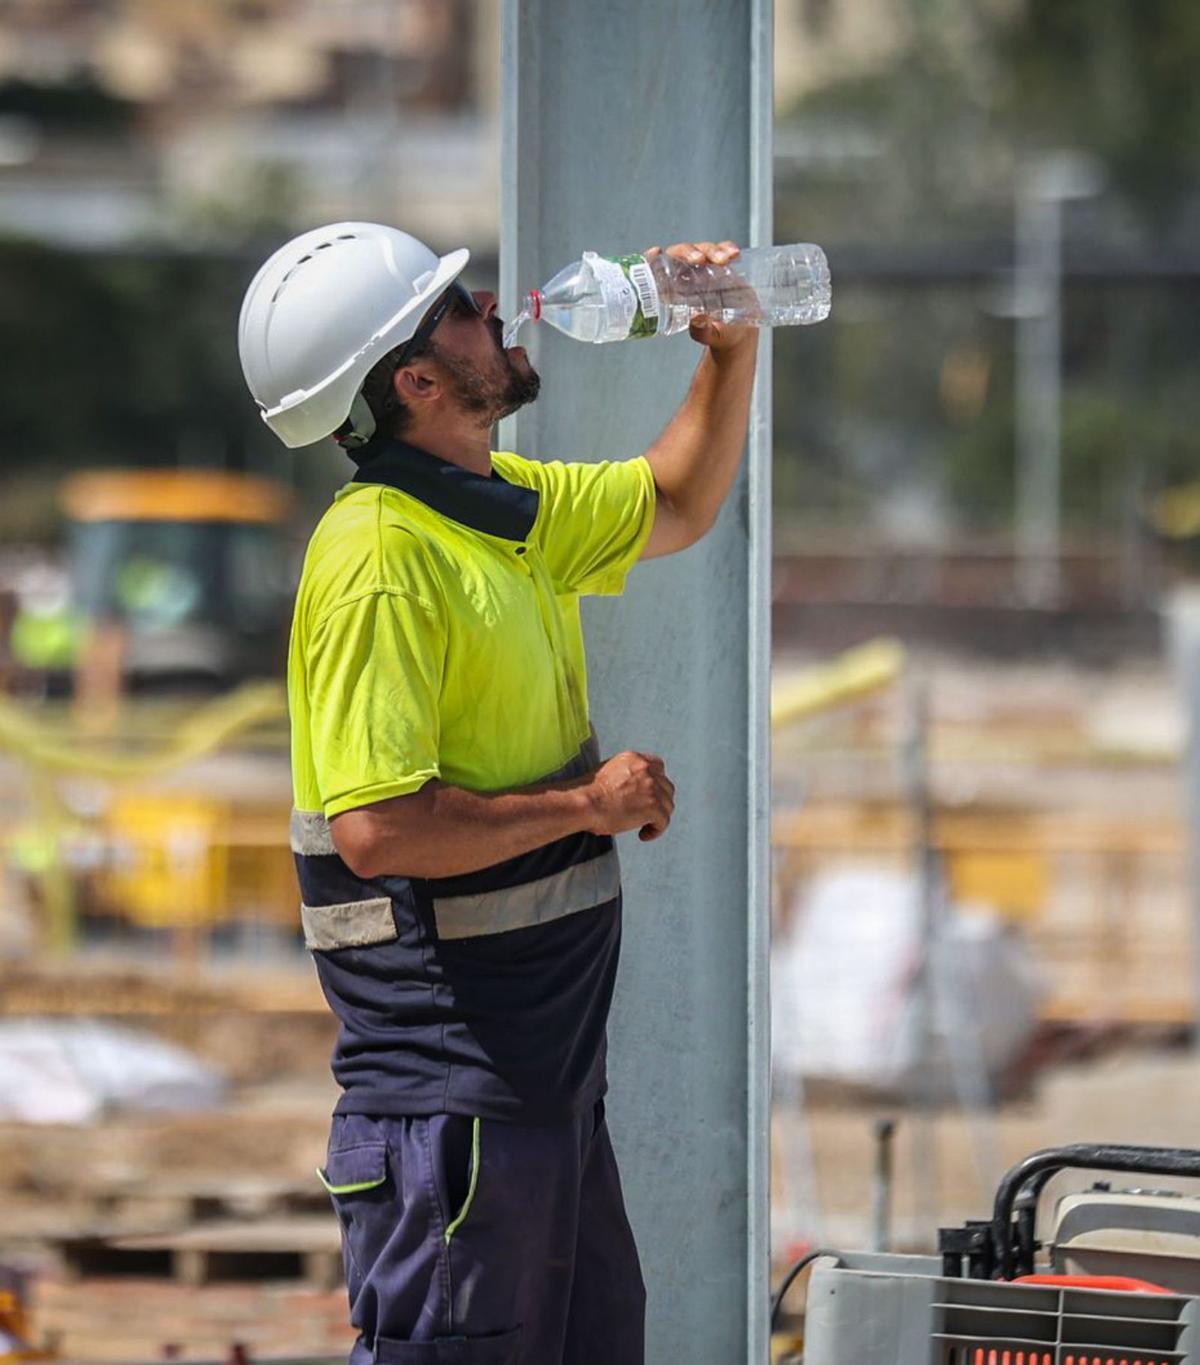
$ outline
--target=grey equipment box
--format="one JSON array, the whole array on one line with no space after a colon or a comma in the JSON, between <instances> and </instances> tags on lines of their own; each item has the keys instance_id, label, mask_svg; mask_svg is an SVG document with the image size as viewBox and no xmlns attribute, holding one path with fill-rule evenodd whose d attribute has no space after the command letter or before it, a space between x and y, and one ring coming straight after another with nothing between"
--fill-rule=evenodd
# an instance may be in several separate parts
<instances>
[{"instance_id":1,"label":"grey equipment box","mask_svg":"<svg viewBox=\"0 0 1200 1365\"><path fill-rule=\"evenodd\" d=\"M1184 1294L1200 1294L1200 1198L1175 1191L1141 1190L1121 1191L1101 1187L1060 1198L1055 1208L1050 1238L1052 1263L1056 1271L1064 1274L1133 1276Z\"/></svg>"},{"instance_id":2,"label":"grey equipment box","mask_svg":"<svg viewBox=\"0 0 1200 1365\"><path fill-rule=\"evenodd\" d=\"M1122 1194L1103 1187L1060 1199L1051 1222L1050 1257L1039 1259L1036 1232L1039 1200L1052 1176L1068 1169L1200 1179L1200 1151L1110 1144L1077 1144L1035 1152L1005 1174L997 1188L991 1219L939 1230L939 1257L873 1253L819 1254L808 1282L804 1365L1200 1365L1200 1202L1190 1196L1133 1190Z\"/></svg>"},{"instance_id":3,"label":"grey equipment box","mask_svg":"<svg viewBox=\"0 0 1200 1365\"><path fill-rule=\"evenodd\" d=\"M1184 1295L1148 1294L943 1277L940 1258L858 1254L816 1261L809 1283L805 1327L804 1365L1136 1365L1196 1365L1200 1360L1200 1300Z\"/></svg>"}]
</instances>

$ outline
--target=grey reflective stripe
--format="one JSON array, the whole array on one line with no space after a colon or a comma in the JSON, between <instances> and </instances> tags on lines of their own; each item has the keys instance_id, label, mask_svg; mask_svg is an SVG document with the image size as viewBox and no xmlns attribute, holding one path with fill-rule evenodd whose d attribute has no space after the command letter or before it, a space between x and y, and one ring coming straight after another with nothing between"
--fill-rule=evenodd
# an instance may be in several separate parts
<instances>
[{"instance_id":1,"label":"grey reflective stripe","mask_svg":"<svg viewBox=\"0 0 1200 1365\"><path fill-rule=\"evenodd\" d=\"M310 856L328 856L336 852L328 819L319 811L304 811L293 809L290 823L290 842L293 853ZM599 766L599 746L594 730L578 753L565 765L555 772L535 780L539 783L571 780L592 771Z\"/></svg>"},{"instance_id":2,"label":"grey reflective stripe","mask_svg":"<svg viewBox=\"0 0 1200 1365\"><path fill-rule=\"evenodd\" d=\"M329 823L322 812L301 811L293 809L290 822L290 842L293 853L311 856L327 856L336 852Z\"/></svg>"},{"instance_id":3,"label":"grey reflective stripe","mask_svg":"<svg viewBox=\"0 0 1200 1365\"><path fill-rule=\"evenodd\" d=\"M315 907L301 905L301 916L306 945L309 949L326 951L355 946L363 946L393 941L398 937L391 900L386 897L334 905Z\"/></svg>"},{"instance_id":4,"label":"grey reflective stripe","mask_svg":"<svg viewBox=\"0 0 1200 1365\"><path fill-rule=\"evenodd\" d=\"M613 850L601 856L530 883L473 895L436 899L433 903L439 937L444 940L460 939L509 931L545 923L604 904L616 898L620 890L620 872L617 852Z\"/></svg>"}]
</instances>

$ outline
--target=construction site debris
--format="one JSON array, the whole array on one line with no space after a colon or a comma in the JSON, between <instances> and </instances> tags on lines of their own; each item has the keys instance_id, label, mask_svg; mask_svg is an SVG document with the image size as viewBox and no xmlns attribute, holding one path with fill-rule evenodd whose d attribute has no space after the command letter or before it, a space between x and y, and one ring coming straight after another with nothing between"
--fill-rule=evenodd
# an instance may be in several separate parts
<instances>
[{"instance_id":1,"label":"construction site debris","mask_svg":"<svg viewBox=\"0 0 1200 1365\"><path fill-rule=\"evenodd\" d=\"M922 942L921 906L913 877L890 869L860 866L826 871L812 877L773 952L773 1060L778 1073L814 1077L886 1090L983 1102L1033 1034L1040 989L1031 957L1016 930L982 906L957 914L945 905L927 952Z\"/></svg>"},{"instance_id":2,"label":"construction site debris","mask_svg":"<svg viewBox=\"0 0 1200 1365\"><path fill-rule=\"evenodd\" d=\"M132 1030L94 1020L0 1020L0 1120L45 1124L84 1124L109 1110L184 1111L211 1108L222 1100L226 1083L217 1070L179 1048Z\"/></svg>"}]
</instances>

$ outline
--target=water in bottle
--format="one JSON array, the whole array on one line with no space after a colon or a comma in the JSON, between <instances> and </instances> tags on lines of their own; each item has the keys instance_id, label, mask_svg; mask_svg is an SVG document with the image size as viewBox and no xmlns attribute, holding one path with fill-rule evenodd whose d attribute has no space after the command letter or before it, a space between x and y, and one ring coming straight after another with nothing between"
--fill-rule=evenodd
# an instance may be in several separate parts
<instances>
[{"instance_id":1,"label":"water in bottle","mask_svg":"<svg viewBox=\"0 0 1200 1365\"><path fill-rule=\"evenodd\" d=\"M661 253L649 258L640 254L604 258L591 251L556 275L541 289L530 291L504 337L504 347L512 346L523 323L542 320L578 340L597 343L671 334L686 330L692 318L703 313L723 322L770 326L818 323L828 316L831 304L831 279L824 251L811 243L746 249L726 265L694 264Z\"/></svg>"}]
</instances>

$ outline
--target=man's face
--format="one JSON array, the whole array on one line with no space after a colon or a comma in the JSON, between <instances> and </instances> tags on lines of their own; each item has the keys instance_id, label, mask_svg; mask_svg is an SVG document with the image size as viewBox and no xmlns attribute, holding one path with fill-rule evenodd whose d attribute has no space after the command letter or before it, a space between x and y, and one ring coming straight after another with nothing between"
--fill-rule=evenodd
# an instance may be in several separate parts
<instances>
[{"instance_id":1,"label":"man's face","mask_svg":"<svg viewBox=\"0 0 1200 1365\"><path fill-rule=\"evenodd\" d=\"M455 298L433 334L425 354L438 365L452 400L460 409L478 417L481 425L489 426L537 399L541 378L533 368L523 347L515 346L506 351L502 346L503 324L496 312L496 296L481 290L473 294L478 313L463 299Z\"/></svg>"}]
</instances>

